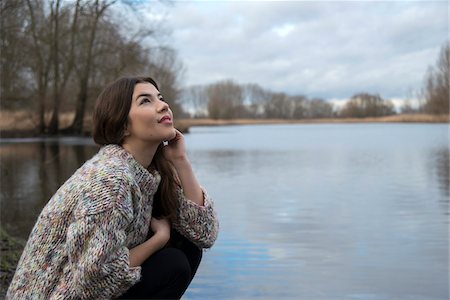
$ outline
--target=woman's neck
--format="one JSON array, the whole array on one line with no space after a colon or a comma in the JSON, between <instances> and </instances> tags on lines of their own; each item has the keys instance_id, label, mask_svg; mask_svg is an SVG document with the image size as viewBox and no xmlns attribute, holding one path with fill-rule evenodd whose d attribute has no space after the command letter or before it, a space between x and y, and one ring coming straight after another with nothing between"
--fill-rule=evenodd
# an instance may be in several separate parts
<instances>
[{"instance_id":1,"label":"woman's neck","mask_svg":"<svg viewBox=\"0 0 450 300\"><path fill-rule=\"evenodd\" d=\"M141 143L135 144L137 143L131 143L127 142L129 143L124 143L123 142L122 147L133 156L136 161L140 163L143 167L147 169L150 165L152 161L158 147L158 145L141 144Z\"/></svg>"}]
</instances>

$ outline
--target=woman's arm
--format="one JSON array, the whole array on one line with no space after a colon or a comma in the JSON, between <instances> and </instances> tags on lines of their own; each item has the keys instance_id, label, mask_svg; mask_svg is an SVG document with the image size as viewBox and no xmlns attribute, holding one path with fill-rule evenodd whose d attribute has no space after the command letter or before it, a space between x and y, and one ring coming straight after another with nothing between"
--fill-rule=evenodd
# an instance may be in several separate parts
<instances>
[{"instance_id":1,"label":"woman's arm","mask_svg":"<svg viewBox=\"0 0 450 300\"><path fill-rule=\"evenodd\" d=\"M204 205L203 197L203 193L201 188L192 169L192 167L187 157L184 139L183 135L176 129L176 135L174 139L173 138L165 148L164 146L164 154L165 158L171 162L175 169L180 180L182 188L186 197L200 206Z\"/></svg>"},{"instance_id":2,"label":"woman's arm","mask_svg":"<svg viewBox=\"0 0 450 300\"><path fill-rule=\"evenodd\" d=\"M145 242L133 248L129 251L129 255L130 267L135 267L139 266L149 257L157 251L164 247L168 241L170 237L170 226L169 222L165 219L159 220L153 217L151 221L151 226L152 230L155 234L149 239Z\"/></svg>"},{"instance_id":3,"label":"woman's arm","mask_svg":"<svg viewBox=\"0 0 450 300\"><path fill-rule=\"evenodd\" d=\"M181 186L183 190L185 197L189 199L202 207L204 205L204 201L203 192L193 171L190 162L186 156L179 159L173 163L181 183Z\"/></svg>"},{"instance_id":4,"label":"woman's arm","mask_svg":"<svg viewBox=\"0 0 450 300\"><path fill-rule=\"evenodd\" d=\"M77 294L77 298L82 299L103 299L116 297L124 292L139 280L141 268L139 267L132 268L129 264L129 251L125 245L126 241L126 234L125 230L131 220L118 209L113 208L97 212L94 207L91 214L80 216L70 225L67 234L67 242L68 264L72 277L70 288ZM81 207L78 211L84 210Z\"/></svg>"},{"instance_id":5,"label":"woman's arm","mask_svg":"<svg viewBox=\"0 0 450 300\"><path fill-rule=\"evenodd\" d=\"M200 248L208 248L212 246L216 240L219 228L218 220L214 209L213 202L204 189L201 188L192 169L191 165L187 157L186 152L183 135L177 130L176 137L163 149L165 158L169 160L175 168L181 183L181 187L177 192L179 205L177 213L177 217L172 224L173 228L190 240Z\"/></svg>"},{"instance_id":6,"label":"woman's arm","mask_svg":"<svg viewBox=\"0 0 450 300\"><path fill-rule=\"evenodd\" d=\"M176 230L200 248L211 248L217 238L219 227L218 219L214 207L213 201L207 194L206 190L202 189L203 207L185 197L185 196L181 188L177 192L179 205L177 213L177 216L172 225Z\"/></svg>"}]
</instances>

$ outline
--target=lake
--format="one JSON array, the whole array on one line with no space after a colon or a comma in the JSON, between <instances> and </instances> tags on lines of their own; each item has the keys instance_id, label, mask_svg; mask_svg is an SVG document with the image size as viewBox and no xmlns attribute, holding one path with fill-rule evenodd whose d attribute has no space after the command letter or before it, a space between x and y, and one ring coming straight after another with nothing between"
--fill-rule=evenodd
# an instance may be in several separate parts
<instances>
[{"instance_id":1,"label":"lake","mask_svg":"<svg viewBox=\"0 0 450 300\"><path fill-rule=\"evenodd\" d=\"M399 299L449 299L449 261L448 236L449 214L449 165L448 124L298 124L212 127L194 127L185 136L190 159L200 182L214 198L219 216L221 229L215 247L205 252L203 262L183 299ZM88 138L0 140L1 171L1 223L10 233L23 238L27 237L40 211L57 188L85 161L98 151Z\"/></svg>"}]
</instances>

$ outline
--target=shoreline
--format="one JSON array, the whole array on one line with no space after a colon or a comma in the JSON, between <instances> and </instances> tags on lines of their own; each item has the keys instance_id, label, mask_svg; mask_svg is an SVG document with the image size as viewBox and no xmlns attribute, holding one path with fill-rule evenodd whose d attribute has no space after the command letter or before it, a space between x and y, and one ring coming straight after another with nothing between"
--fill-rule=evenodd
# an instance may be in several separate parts
<instances>
[{"instance_id":1,"label":"shoreline","mask_svg":"<svg viewBox=\"0 0 450 300\"><path fill-rule=\"evenodd\" d=\"M369 123L439 123L450 124L450 115L410 114L400 114L391 116L379 117L357 118L332 118L310 119L228 119L230 120L220 119L216 120L207 118L203 119L180 119L175 121L175 127L183 133L188 133L191 126L221 126L244 125L259 125L292 124L346 124ZM10 112L2 111L0 114L0 138L18 138L41 137L48 137L69 136L61 133L53 136L36 134L35 123L31 121L30 115L22 112ZM79 136L90 136L91 121L89 115L86 117L84 133ZM61 116L61 127L68 126L71 115L72 114L68 113Z\"/></svg>"},{"instance_id":2,"label":"shoreline","mask_svg":"<svg viewBox=\"0 0 450 300\"><path fill-rule=\"evenodd\" d=\"M241 125L288 124L327 124L350 123L450 123L450 119L449 115L439 115L417 114L403 114L398 115L379 117L355 118L329 118L307 119L229 119L231 120L220 119L216 120L207 118L203 119L180 119L177 123L190 127L193 126L218 126Z\"/></svg>"}]
</instances>

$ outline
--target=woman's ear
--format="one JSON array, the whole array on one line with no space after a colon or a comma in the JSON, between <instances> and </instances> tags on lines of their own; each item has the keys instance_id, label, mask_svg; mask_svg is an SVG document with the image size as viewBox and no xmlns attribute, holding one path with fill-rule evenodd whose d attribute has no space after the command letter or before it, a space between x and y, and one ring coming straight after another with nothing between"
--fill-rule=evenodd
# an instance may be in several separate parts
<instances>
[{"instance_id":1,"label":"woman's ear","mask_svg":"<svg viewBox=\"0 0 450 300\"><path fill-rule=\"evenodd\" d=\"M125 137L130 135L130 131L129 133L128 129L126 124L123 130L123 136Z\"/></svg>"}]
</instances>

